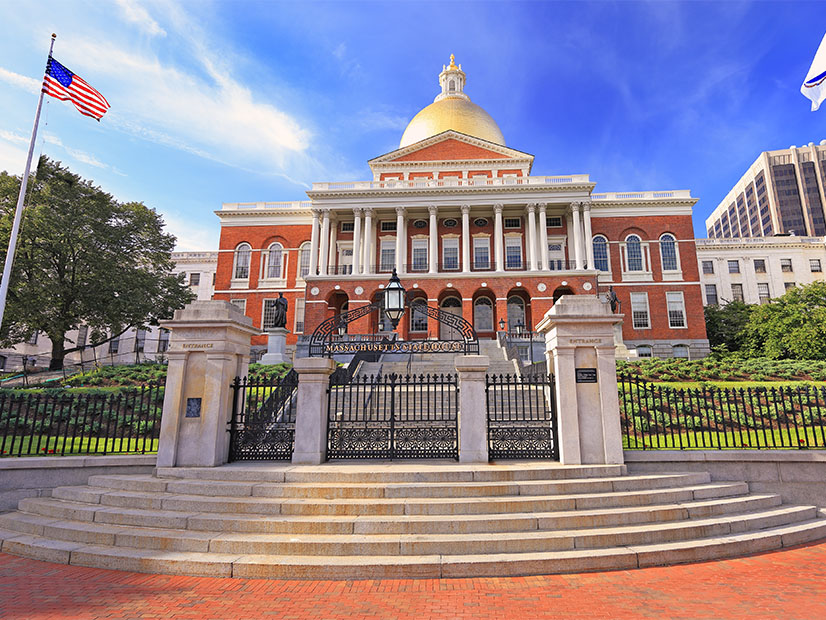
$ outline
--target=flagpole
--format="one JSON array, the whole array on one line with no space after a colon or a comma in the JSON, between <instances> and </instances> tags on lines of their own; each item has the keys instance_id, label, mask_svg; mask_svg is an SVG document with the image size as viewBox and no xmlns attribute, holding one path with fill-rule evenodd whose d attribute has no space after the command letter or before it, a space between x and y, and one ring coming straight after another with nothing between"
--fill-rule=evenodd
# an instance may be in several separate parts
<instances>
[{"instance_id":1,"label":"flagpole","mask_svg":"<svg viewBox=\"0 0 826 620\"><path fill-rule=\"evenodd\" d=\"M43 100L44 92L41 88L34 124L29 147L27 160L21 181L21 185L11 232L10 239L0 284L0 326L2 326L9 284L21 219L31 165ZM51 36L51 43L48 58L51 58L56 35L54 32Z\"/></svg>"}]
</instances>

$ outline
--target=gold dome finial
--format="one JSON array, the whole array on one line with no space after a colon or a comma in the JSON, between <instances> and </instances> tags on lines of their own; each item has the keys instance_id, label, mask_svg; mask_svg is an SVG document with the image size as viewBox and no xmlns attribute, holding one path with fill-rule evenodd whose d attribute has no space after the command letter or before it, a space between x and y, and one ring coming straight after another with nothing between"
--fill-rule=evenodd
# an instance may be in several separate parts
<instances>
[{"instance_id":1,"label":"gold dome finial","mask_svg":"<svg viewBox=\"0 0 826 620\"><path fill-rule=\"evenodd\" d=\"M455 69L459 68L455 65L455 58L454 54L450 54L450 64L447 69Z\"/></svg>"}]
</instances>

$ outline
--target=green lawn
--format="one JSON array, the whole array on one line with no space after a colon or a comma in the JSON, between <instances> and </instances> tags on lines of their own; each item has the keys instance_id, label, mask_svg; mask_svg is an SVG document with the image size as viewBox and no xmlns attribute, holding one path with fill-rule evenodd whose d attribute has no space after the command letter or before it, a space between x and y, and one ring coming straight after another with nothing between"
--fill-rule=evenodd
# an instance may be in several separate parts
<instances>
[{"instance_id":1,"label":"green lawn","mask_svg":"<svg viewBox=\"0 0 826 620\"><path fill-rule=\"evenodd\" d=\"M7 438L2 450L3 457L16 456L20 450L22 456L34 456L92 454L116 454L153 453L157 451L158 439L131 439L75 438L73 442L70 438L40 436L36 435L23 437Z\"/></svg>"},{"instance_id":2,"label":"green lawn","mask_svg":"<svg viewBox=\"0 0 826 620\"><path fill-rule=\"evenodd\" d=\"M790 388L794 389L799 387L822 388L826 387L826 382L822 381L787 380L779 381L718 381L713 381L696 382L680 381L671 381L667 382L655 381L650 382L651 385L676 389L700 389L704 386L711 386L722 389L732 389L763 388L769 390L773 388L777 389L781 388L785 389ZM620 382L620 386L624 385Z\"/></svg>"},{"instance_id":3,"label":"green lawn","mask_svg":"<svg viewBox=\"0 0 826 620\"><path fill-rule=\"evenodd\" d=\"M779 429L731 431L685 431L644 437L638 432L636 438L632 430L627 437L624 428L623 445L626 449L755 449L759 446L763 449L796 449L809 446L813 449L821 449L825 446L824 435L820 429L800 428L796 431L793 427L789 429Z\"/></svg>"}]
</instances>

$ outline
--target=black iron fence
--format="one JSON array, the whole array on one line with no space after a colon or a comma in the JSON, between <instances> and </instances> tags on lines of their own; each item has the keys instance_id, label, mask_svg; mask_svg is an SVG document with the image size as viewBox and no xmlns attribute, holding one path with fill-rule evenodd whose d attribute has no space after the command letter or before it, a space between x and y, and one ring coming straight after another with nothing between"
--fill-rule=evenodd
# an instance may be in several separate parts
<instances>
[{"instance_id":1,"label":"black iron fence","mask_svg":"<svg viewBox=\"0 0 826 620\"><path fill-rule=\"evenodd\" d=\"M508 374L504 375L487 375L486 380L487 423L489 459L498 459L559 458L554 379L553 375L536 375L520 376Z\"/></svg>"},{"instance_id":2,"label":"black iron fence","mask_svg":"<svg viewBox=\"0 0 826 620\"><path fill-rule=\"evenodd\" d=\"M164 390L163 384L149 384L139 387L118 389L116 393L96 392L70 392L55 389L35 392L18 390L0 390L0 456L27 456L93 454L150 453L156 451L162 413Z\"/></svg>"},{"instance_id":3,"label":"black iron fence","mask_svg":"<svg viewBox=\"0 0 826 620\"><path fill-rule=\"evenodd\" d=\"M826 388L804 385L797 387L771 387L721 388L706 386L695 388L677 389L650 383L628 375L619 377L620 408L625 448L632 449L792 449L826 448Z\"/></svg>"},{"instance_id":4,"label":"black iron fence","mask_svg":"<svg viewBox=\"0 0 826 620\"><path fill-rule=\"evenodd\" d=\"M229 461L250 460L290 460L293 452L295 428L298 375L294 370L290 370L283 378L269 377L258 379L237 377L232 384L233 394L233 404L230 425L230 446Z\"/></svg>"},{"instance_id":5,"label":"black iron fence","mask_svg":"<svg viewBox=\"0 0 826 620\"><path fill-rule=\"evenodd\" d=\"M458 458L458 380L456 374L428 375L393 375L357 376L349 380L342 376L332 377L328 391L328 459L359 458L375 459L434 458Z\"/></svg>"}]
</instances>

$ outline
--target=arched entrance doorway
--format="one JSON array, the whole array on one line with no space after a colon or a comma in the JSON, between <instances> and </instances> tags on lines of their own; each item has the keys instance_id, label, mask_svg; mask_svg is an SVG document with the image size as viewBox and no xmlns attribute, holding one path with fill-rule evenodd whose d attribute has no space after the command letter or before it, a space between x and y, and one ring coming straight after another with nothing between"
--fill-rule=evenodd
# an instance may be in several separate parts
<instances>
[{"instance_id":1,"label":"arched entrance doorway","mask_svg":"<svg viewBox=\"0 0 826 620\"><path fill-rule=\"evenodd\" d=\"M460 316L462 315L462 301L457 297L451 296L444 299L440 305L441 310L447 313ZM462 338L459 331L452 327L440 322L439 327L440 331L439 336L439 340L458 340Z\"/></svg>"},{"instance_id":2,"label":"arched entrance doorway","mask_svg":"<svg viewBox=\"0 0 826 620\"><path fill-rule=\"evenodd\" d=\"M530 331L531 327L527 319L526 306L525 301L520 295L510 295L507 300L507 331L512 332L517 331L517 326L521 326L525 331Z\"/></svg>"},{"instance_id":3,"label":"arched entrance doorway","mask_svg":"<svg viewBox=\"0 0 826 620\"><path fill-rule=\"evenodd\" d=\"M567 287L559 287L553 291L553 301L554 305L563 295L572 295L574 294L573 290Z\"/></svg>"}]
</instances>

